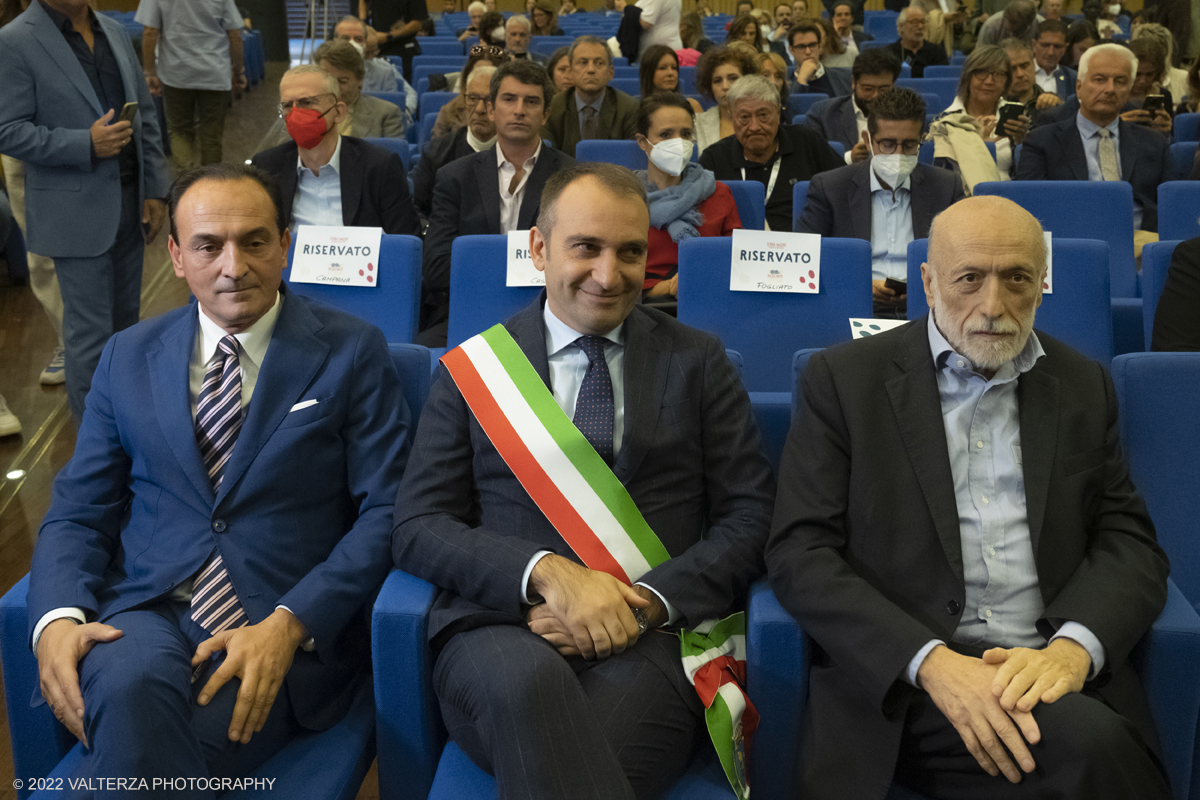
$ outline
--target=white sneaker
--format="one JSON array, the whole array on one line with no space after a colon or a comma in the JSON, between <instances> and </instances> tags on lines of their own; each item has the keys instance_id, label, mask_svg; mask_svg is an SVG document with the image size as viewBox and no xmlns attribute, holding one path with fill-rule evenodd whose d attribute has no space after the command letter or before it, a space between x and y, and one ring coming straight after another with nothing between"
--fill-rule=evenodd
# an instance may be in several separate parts
<instances>
[{"instance_id":1,"label":"white sneaker","mask_svg":"<svg viewBox=\"0 0 1200 800\"><path fill-rule=\"evenodd\" d=\"M45 369L41 373L39 382L43 385L59 385L65 383L65 350L59 347Z\"/></svg>"},{"instance_id":2,"label":"white sneaker","mask_svg":"<svg viewBox=\"0 0 1200 800\"><path fill-rule=\"evenodd\" d=\"M19 434L21 431L21 424L17 417L12 413L8 407L4 397L0 394L0 437Z\"/></svg>"}]
</instances>

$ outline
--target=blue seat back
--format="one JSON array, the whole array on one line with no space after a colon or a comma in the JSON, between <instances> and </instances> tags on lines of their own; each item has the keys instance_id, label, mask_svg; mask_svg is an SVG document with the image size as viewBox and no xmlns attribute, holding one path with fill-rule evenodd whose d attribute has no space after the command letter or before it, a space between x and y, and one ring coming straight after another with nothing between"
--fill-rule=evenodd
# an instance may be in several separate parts
<instances>
[{"instance_id":1,"label":"blue seat back","mask_svg":"<svg viewBox=\"0 0 1200 800\"><path fill-rule=\"evenodd\" d=\"M1158 230L1160 240L1188 239L1200 236L1200 181L1179 180L1162 183L1158 189Z\"/></svg>"},{"instance_id":2,"label":"blue seat back","mask_svg":"<svg viewBox=\"0 0 1200 800\"><path fill-rule=\"evenodd\" d=\"M635 141L627 140L582 140L576 146L576 161L581 163L586 162L598 162L609 163L624 166L632 170L647 170L647 157Z\"/></svg>"},{"instance_id":3,"label":"blue seat back","mask_svg":"<svg viewBox=\"0 0 1200 800\"><path fill-rule=\"evenodd\" d=\"M639 78L634 77L628 78L615 78L609 81L609 86L617 90L639 99L641 90Z\"/></svg>"},{"instance_id":4,"label":"blue seat back","mask_svg":"<svg viewBox=\"0 0 1200 800\"><path fill-rule=\"evenodd\" d=\"M410 173L413 167L412 160L412 151L409 143L406 139L386 138L368 138L364 140L369 143L396 153L400 158L404 166L406 173Z\"/></svg>"},{"instance_id":5,"label":"blue seat back","mask_svg":"<svg viewBox=\"0 0 1200 800\"><path fill-rule=\"evenodd\" d=\"M678 313L681 322L719 335L726 346L741 353L745 364L744 382L748 391L790 392L792 354L805 347L823 347L850 338L849 317L871 317L871 262L869 242L855 239L824 239L821 244L822 276L818 294L730 291L732 243L730 238L693 238L680 243Z\"/></svg>"},{"instance_id":6,"label":"blue seat back","mask_svg":"<svg viewBox=\"0 0 1200 800\"><path fill-rule=\"evenodd\" d=\"M807 199L807 193L810 181L797 181L793 186L793 230L796 230L796 224L803 212Z\"/></svg>"},{"instance_id":7,"label":"blue seat back","mask_svg":"<svg viewBox=\"0 0 1200 800\"><path fill-rule=\"evenodd\" d=\"M950 65L932 65L926 66L923 73L923 77L927 79L936 78L951 78L957 80L961 77L962 68L962 64L956 65L952 64Z\"/></svg>"},{"instance_id":8,"label":"blue seat back","mask_svg":"<svg viewBox=\"0 0 1200 800\"><path fill-rule=\"evenodd\" d=\"M453 38L445 37L420 37L419 42L422 55L459 56L465 56L465 51L462 43Z\"/></svg>"},{"instance_id":9,"label":"blue seat back","mask_svg":"<svg viewBox=\"0 0 1200 800\"><path fill-rule=\"evenodd\" d=\"M1200 601L1200 543L1194 513L1189 500L1200 495L1200 415L1180 412L1200 406L1200 353L1132 353L1119 356L1113 361L1111 370L1119 405L1122 442L1134 483L1142 492L1155 527L1158 540L1170 559L1171 577L1193 605Z\"/></svg>"},{"instance_id":10,"label":"blue seat back","mask_svg":"<svg viewBox=\"0 0 1200 800\"><path fill-rule=\"evenodd\" d=\"M409 343L388 343L389 353L399 376L402 390L411 415L410 438L415 431L430 389L431 381L431 354L429 349L421 345Z\"/></svg>"},{"instance_id":11,"label":"blue seat back","mask_svg":"<svg viewBox=\"0 0 1200 800\"><path fill-rule=\"evenodd\" d=\"M418 109L419 118L423 118L428 114L439 112L442 107L453 99L459 95L454 92L437 91L439 92L426 92L420 97Z\"/></svg>"},{"instance_id":12,"label":"blue seat back","mask_svg":"<svg viewBox=\"0 0 1200 800\"><path fill-rule=\"evenodd\" d=\"M1175 248L1180 242L1176 240L1160 240L1159 242L1149 243L1144 246L1142 254L1142 262L1141 283L1143 299L1143 325L1145 350L1150 351L1152 344L1152 337L1156 308L1164 287Z\"/></svg>"},{"instance_id":13,"label":"blue seat back","mask_svg":"<svg viewBox=\"0 0 1200 800\"><path fill-rule=\"evenodd\" d=\"M957 92L958 78L933 78L929 77L917 78L906 78L902 77L895 82L897 86L906 87L923 95L930 94L937 95L938 101L936 106L930 105L927 100L927 112L934 113L940 113L953 103Z\"/></svg>"},{"instance_id":14,"label":"blue seat back","mask_svg":"<svg viewBox=\"0 0 1200 800\"><path fill-rule=\"evenodd\" d=\"M506 249L507 237L503 235L460 236L453 242L451 258L450 301L448 332L448 348L454 348L467 339L508 318L532 302L541 291L541 287L510 287L506 286L507 272Z\"/></svg>"},{"instance_id":15,"label":"blue seat back","mask_svg":"<svg viewBox=\"0 0 1200 800\"><path fill-rule=\"evenodd\" d=\"M558 48L564 46L568 46L573 42L574 36L532 36L529 48L530 52L539 55L548 57Z\"/></svg>"},{"instance_id":16,"label":"blue seat back","mask_svg":"<svg viewBox=\"0 0 1200 800\"><path fill-rule=\"evenodd\" d=\"M363 94L369 95L393 104L403 110L406 106L406 97L404 93L400 92L363 92Z\"/></svg>"},{"instance_id":17,"label":"blue seat back","mask_svg":"<svg viewBox=\"0 0 1200 800\"><path fill-rule=\"evenodd\" d=\"M803 399L801 380L811 356L819 352L822 348L807 348L796 351L793 355L792 368L791 414L793 419L799 410Z\"/></svg>"},{"instance_id":18,"label":"blue seat back","mask_svg":"<svg viewBox=\"0 0 1200 800\"><path fill-rule=\"evenodd\" d=\"M381 238L378 282L375 287L339 286L288 281L288 288L297 294L322 301L373 324L380 328L388 342L403 343L415 341L417 331L422 270L422 242L416 236L384 234ZM284 271L285 281L291 273ZM290 266L292 253L288 253Z\"/></svg>"},{"instance_id":19,"label":"blue seat back","mask_svg":"<svg viewBox=\"0 0 1200 800\"><path fill-rule=\"evenodd\" d=\"M679 72L679 88L680 92L686 95L697 94L696 83L696 73L697 67L692 66L690 67L680 67Z\"/></svg>"},{"instance_id":20,"label":"blue seat back","mask_svg":"<svg viewBox=\"0 0 1200 800\"><path fill-rule=\"evenodd\" d=\"M792 117L791 122L794 125L801 125L806 124L807 115L803 114L797 114Z\"/></svg>"},{"instance_id":21,"label":"blue seat back","mask_svg":"<svg viewBox=\"0 0 1200 800\"><path fill-rule=\"evenodd\" d=\"M846 147L842 142L831 140L827 142L832 149L836 152L838 156L844 159Z\"/></svg>"},{"instance_id":22,"label":"blue seat back","mask_svg":"<svg viewBox=\"0 0 1200 800\"><path fill-rule=\"evenodd\" d=\"M1067 343L1092 358L1106 364L1112 360L1114 353L1111 302L1109 289L1108 246L1102 241L1061 239L1056 236L1053 240L1053 292L1044 296L1035 318L1036 328ZM908 282L910 289L907 302L907 315L910 320L918 319L929 313L921 277L920 264L926 260L928 239L921 239L910 243L908 251Z\"/></svg>"},{"instance_id":23,"label":"blue seat back","mask_svg":"<svg viewBox=\"0 0 1200 800\"><path fill-rule=\"evenodd\" d=\"M617 66L613 65L614 74L614 78L625 79L639 79L639 73L640 67L636 65Z\"/></svg>"},{"instance_id":24,"label":"blue seat back","mask_svg":"<svg viewBox=\"0 0 1200 800\"><path fill-rule=\"evenodd\" d=\"M1195 142L1200 140L1200 113L1187 113L1174 116L1173 129L1175 142Z\"/></svg>"},{"instance_id":25,"label":"blue seat back","mask_svg":"<svg viewBox=\"0 0 1200 800\"><path fill-rule=\"evenodd\" d=\"M921 144L918 156L918 162L933 166L935 145L934 141L925 141Z\"/></svg>"},{"instance_id":26,"label":"blue seat back","mask_svg":"<svg viewBox=\"0 0 1200 800\"><path fill-rule=\"evenodd\" d=\"M806 114L811 107L819 102L829 99L829 96L823 93L812 92L814 93L796 94L789 95L788 100L788 115L793 116L802 114Z\"/></svg>"},{"instance_id":27,"label":"blue seat back","mask_svg":"<svg viewBox=\"0 0 1200 800\"><path fill-rule=\"evenodd\" d=\"M973 190L975 195L997 195L1013 200L1038 218L1045 230L1052 232L1054 237L1087 239L1101 238L1109 243L1110 290L1113 298L1131 298L1139 296L1134 256L1132 220L1133 201L1131 184L1122 181L1102 182L1072 181L1011 181L978 183Z\"/></svg>"},{"instance_id":28,"label":"blue seat back","mask_svg":"<svg viewBox=\"0 0 1200 800\"><path fill-rule=\"evenodd\" d=\"M760 230L765 230L765 188L763 184L757 181L721 181L730 189L735 201L743 229Z\"/></svg>"},{"instance_id":29,"label":"blue seat back","mask_svg":"<svg viewBox=\"0 0 1200 800\"><path fill-rule=\"evenodd\" d=\"M864 31L873 37L878 46L895 41L900 37L897 28L896 16L878 16L868 19L864 16Z\"/></svg>"},{"instance_id":30,"label":"blue seat back","mask_svg":"<svg viewBox=\"0 0 1200 800\"><path fill-rule=\"evenodd\" d=\"M1170 146L1170 180L1178 181L1190 179L1193 171L1198 144L1194 142L1178 142Z\"/></svg>"}]
</instances>

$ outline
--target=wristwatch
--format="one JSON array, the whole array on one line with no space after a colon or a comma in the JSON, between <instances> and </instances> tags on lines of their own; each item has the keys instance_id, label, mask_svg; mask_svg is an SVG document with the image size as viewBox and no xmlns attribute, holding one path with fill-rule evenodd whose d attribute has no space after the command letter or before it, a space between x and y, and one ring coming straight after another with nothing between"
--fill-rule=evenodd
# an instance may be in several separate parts
<instances>
[{"instance_id":1,"label":"wristwatch","mask_svg":"<svg viewBox=\"0 0 1200 800\"><path fill-rule=\"evenodd\" d=\"M638 625L638 637L640 638L645 634L649 627L648 619L644 610L639 608L635 608L631 610Z\"/></svg>"}]
</instances>

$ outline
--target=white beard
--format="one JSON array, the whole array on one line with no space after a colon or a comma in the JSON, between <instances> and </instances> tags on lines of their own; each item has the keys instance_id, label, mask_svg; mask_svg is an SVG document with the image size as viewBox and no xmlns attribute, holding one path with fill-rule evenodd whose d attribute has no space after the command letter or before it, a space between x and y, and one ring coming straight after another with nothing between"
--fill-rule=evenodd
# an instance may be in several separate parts
<instances>
[{"instance_id":1,"label":"white beard","mask_svg":"<svg viewBox=\"0 0 1200 800\"><path fill-rule=\"evenodd\" d=\"M951 323L943 322L939 329L956 352L966 357L979 370L994 371L1015 358L1024 348L1032 332L1036 308L1031 310L1027 317L1016 322L1010 321L989 324L974 322L969 330L949 330ZM970 332L990 332L1013 333L1017 335L994 342L980 342L970 336ZM945 310L940 294L935 293L934 313L936 320L950 321L952 315Z\"/></svg>"}]
</instances>

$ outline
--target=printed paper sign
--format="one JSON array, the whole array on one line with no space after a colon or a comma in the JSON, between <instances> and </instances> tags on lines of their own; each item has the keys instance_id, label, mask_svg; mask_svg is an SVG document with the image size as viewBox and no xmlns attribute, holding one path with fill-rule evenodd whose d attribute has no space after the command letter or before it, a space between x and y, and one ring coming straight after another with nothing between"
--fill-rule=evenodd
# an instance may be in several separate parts
<instances>
[{"instance_id":1,"label":"printed paper sign","mask_svg":"<svg viewBox=\"0 0 1200 800\"><path fill-rule=\"evenodd\" d=\"M296 243L290 277L292 282L372 287L377 286L382 229L378 227L309 226L300 224L296 233Z\"/></svg>"},{"instance_id":2,"label":"printed paper sign","mask_svg":"<svg viewBox=\"0 0 1200 800\"><path fill-rule=\"evenodd\" d=\"M1051 294L1053 291L1052 266L1052 233L1048 231L1044 231L1044 236L1047 258L1047 270L1043 285L1043 294Z\"/></svg>"},{"instance_id":3,"label":"printed paper sign","mask_svg":"<svg viewBox=\"0 0 1200 800\"><path fill-rule=\"evenodd\" d=\"M815 234L749 230L733 230L730 291L786 292L795 293L818 293L820 285L820 236Z\"/></svg>"},{"instance_id":4,"label":"printed paper sign","mask_svg":"<svg viewBox=\"0 0 1200 800\"><path fill-rule=\"evenodd\" d=\"M907 320L861 318L850 318L851 331L852 339L867 338L908 323Z\"/></svg>"},{"instance_id":5,"label":"printed paper sign","mask_svg":"<svg viewBox=\"0 0 1200 800\"><path fill-rule=\"evenodd\" d=\"M545 286L545 275L536 269L532 260L530 252L530 231L525 229L520 231L510 231L507 235L507 274L506 285L510 287Z\"/></svg>"}]
</instances>

